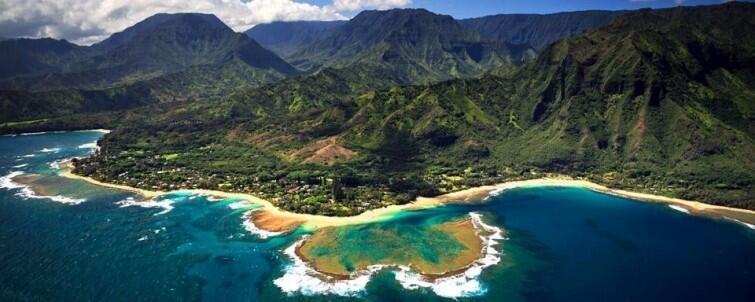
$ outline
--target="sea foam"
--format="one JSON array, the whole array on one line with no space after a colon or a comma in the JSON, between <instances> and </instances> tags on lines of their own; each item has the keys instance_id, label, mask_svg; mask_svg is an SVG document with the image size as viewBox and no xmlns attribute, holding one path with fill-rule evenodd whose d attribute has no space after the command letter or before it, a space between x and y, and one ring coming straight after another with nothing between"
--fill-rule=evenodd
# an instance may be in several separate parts
<instances>
[{"instance_id":1,"label":"sea foam","mask_svg":"<svg viewBox=\"0 0 755 302\"><path fill-rule=\"evenodd\" d=\"M127 207L136 206L144 208L160 208L163 210L154 214L155 216L165 214L173 210L174 206L173 205L174 201L170 199L165 199L158 201L153 199L142 201L138 201L132 197L127 197L127 198L116 203L118 205L122 208Z\"/></svg>"},{"instance_id":2,"label":"sea foam","mask_svg":"<svg viewBox=\"0 0 755 302\"><path fill-rule=\"evenodd\" d=\"M96 142L91 142L93 143L89 143L83 144L78 146L79 149L97 149L99 148Z\"/></svg>"},{"instance_id":3,"label":"sea foam","mask_svg":"<svg viewBox=\"0 0 755 302\"><path fill-rule=\"evenodd\" d=\"M725 219L742 225L752 230L755 230L755 225L748 223L744 222L740 220L728 217L724 217Z\"/></svg>"},{"instance_id":4,"label":"sea foam","mask_svg":"<svg viewBox=\"0 0 755 302\"><path fill-rule=\"evenodd\" d=\"M250 205L248 202L242 201L236 201L238 202L229 203L228 206L230 209L234 209L234 210L238 209L242 209L250 207ZM212 201L214 200L211 200L208 196L208 200Z\"/></svg>"},{"instance_id":5,"label":"sea foam","mask_svg":"<svg viewBox=\"0 0 755 302\"><path fill-rule=\"evenodd\" d=\"M74 205L82 203L86 201L86 199L79 199L56 195L57 196L50 196L38 195L27 185L17 183L12 180L14 177L19 176L25 173L21 171L14 171L5 176L0 177L0 188L13 189L17 189L19 190L15 195L25 199L48 199L60 203Z\"/></svg>"},{"instance_id":6,"label":"sea foam","mask_svg":"<svg viewBox=\"0 0 755 302\"><path fill-rule=\"evenodd\" d=\"M24 133L18 134L20 136L24 136L39 135L49 133L47 132L32 132L28 133ZM11 135L14 136L16 135Z\"/></svg>"},{"instance_id":7,"label":"sea foam","mask_svg":"<svg viewBox=\"0 0 755 302\"><path fill-rule=\"evenodd\" d=\"M209 196L208 195L207 200L212 202L217 201L224 200L225 198L223 197Z\"/></svg>"},{"instance_id":8,"label":"sea foam","mask_svg":"<svg viewBox=\"0 0 755 302\"><path fill-rule=\"evenodd\" d=\"M8 175L1 177L0 178L0 188L12 189L21 188L23 187L23 185L13 182L12 179L17 176L23 175L25 173L22 171L13 171L8 174Z\"/></svg>"},{"instance_id":9,"label":"sea foam","mask_svg":"<svg viewBox=\"0 0 755 302\"><path fill-rule=\"evenodd\" d=\"M497 227L484 223L480 214L473 212L469 214L475 226L489 234L490 235L479 235L483 242L483 250L484 256L476 261L461 273L456 275L430 280L417 273L413 272L408 267L402 267L397 271L394 272L396 280L405 288L410 290L422 288L427 288L431 290L436 294L443 297L451 298L468 297L481 295L485 293L486 289L483 284L479 281L479 277L484 269L499 263L501 259L499 251L494 248L501 240L505 240L503 234L503 230Z\"/></svg>"},{"instance_id":10,"label":"sea foam","mask_svg":"<svg viewBox=\"0 0 755 302\"><path fill-rule=\"evenodd\" d=\"M48 131L44 132L36 132L24 133L18 134L21 136L39 135L45 134L56 133L64 133L67 131Z\"/></svg>"},{"instance_id":11,"label":"sea foam","mask_svg":"<svg viewBox=\"0 0 755 302\"><path fill-rule=\"evenodd\" d=\"M480 214L472 212L468 214L477 228L484 231L487 235L479 235L483 242L483 256L459 274L432 280L427 278L405 266L398 266L398 270L394 271L394 277L404 289L414 290L425 288L431 290L439 296L450 298L470 297L484 294L487 288L478 280L484 269L500 262L500 252L495 249L500 240L505 240L502 229L483 222ZM285 254L293 261L285 269L284 275L273 282L279 288L288 294L300 293L305 295L326 294L333 294L343 296L355 296L363 292L372 275L387 266L374 265L365 270L353 274L351 278L344 280L334 280L330 277L315 270L295 254L296 248L307 238L305 237L286 249Z\"/></svg>"},{"instance_id":12,"label":"sea foam","mask_svg":"<svg viewBox=\"0 0 755 302\"><path fill-rule=\"evenodd\" d=\"M90 130L86 130L66 131L57 131L35 132L30 132L17 134L13 134L1 135L4 136L31 136L35 135L52 134L60 133L75 132L97 132L105 134L109 133L112 131L105 129L94 129Z\"/></svg>"},{"instance_id":13,"label":"sea foam","mask_svg":"<svg viewBox=\"0 0 755 302\"><path fill-rule=\"evenodd\" d=\"M49 163L49 167L52 169L57 170L61 169L62 165L73 160L74 159L80 159L80 157L70 157L68 158L58 159L53 161Z\"/></svg>"},{"instance_id":14,"label":"sea foam","mask_svg":"<svg viewBox=\"0 0 755 302\"><path fill-rule=\"evenodd\" d=\"M39 152L48 153L56 153L60 151L62 149L60 148L54 147L56 148L44 148L40 150L39 151Z\"/></svg>"},{"instance_id":15,"label":"sea foam","mask_svg":"<svg viewBox=\"0 0 755 302\"><path fill-rule=\"evenodd\" d=\"M294 244L287 248L284 252L293 262L286 267L284 275L272 282L284 292L290 295L297 293L310 296L314 295L329 294L343 296L357 296L362 293L373 274L384 267L377 265L371 266L366 270L354 274L351 278L344 280L336 280L331 277L318 272L312 268L295 254L296 249L306 238L306 236Z\"/></svg>"},{"instance_id":16,"label":"sea foam","mask_svg":"<svg viewBox=\"0 0 755 302\"><path fill-rule=\"evenodd\" d=\"M263 230L259 228L252 222L251 217L252 213L257 210L249 210L242 216L243 220L243 225L246 230L262 239L265 239L283 234L283 232L274 232Z\"/></svg>"},{"instance_id":17,"label":"sea foam","mask_svg":"<svg viewBox=\"0 0 755 302\"><path fill-rule=\"evenodd\" d=\"M690 213L689 210L683 207L676 205L668 205L668 207L677 211L679 211L688 214Z\"/></svg>"}]
</instances>

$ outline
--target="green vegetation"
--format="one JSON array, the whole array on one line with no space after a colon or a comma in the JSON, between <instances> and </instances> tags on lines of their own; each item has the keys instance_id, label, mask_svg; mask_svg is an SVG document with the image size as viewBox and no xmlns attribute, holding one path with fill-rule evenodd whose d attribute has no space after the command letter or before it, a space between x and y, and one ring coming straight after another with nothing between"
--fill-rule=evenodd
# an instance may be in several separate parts
<instances>
[{"instance_id":1,"label":"green vegetation","mask_svg":"<svg viewBox=\"0 0 755 302\"><path fill-rule=\"evenodd\" d=\"M384 11L363 11L348 22L333 29L321 38L303 46L297 51L287 57L294 65L303 70L318 70L323 67L341 68L361 65L375 73L381 73L387 75L398 83L403 84L427 83L461 77L473 77L484 73L495 67L510 66L527 56L528 47L510 49L507 45L493 42L482 38L478 33L464 29L459 23L450 16L438 15L423 9L396 9Z\"/></svg>"},{"instance_id":2,"label":"green vegetation","mask_svg":"<svg viewBox=\"0 0 755 302\"><path fill-rule=\"evenodd\" d=\"M52 39L31 40L27 39L9 40L0 42L0 91L0 121L16 121L35 118L61 116L74 113L86 113L128 109L150 104L203 99L226 95L237 89L251 88L299 73L293 67L245 35L234 32L214 16L199 14L157 14L93 46L83 47Z\"/></svg>"},{"instance_id":3,"label":"green vegetation","mask_svg":"<svg viewBox=\"0 0 755 302\"><path fill-rule=\"evenodd\" d=\"M524 45L540 51L559 39L576 35L590 29L599 27L608 24L615 18L627 12L625 11L611 11L591 10L588 11L565 12L541 15L537 14L502 14L459 20L460 24L466 28L479 33L483 36L498 42L513 45Z\"/></svg>"},{"instance_id":4,"label":"green vegetation","mask_svg":"<svg viewBox=\"0 0 755 302\"><path fill-rule=\"evenodd\" d=\"M455 79L438 83L423 83L434 73L468 75L460 65L426 69L422 77L409 77L390 68L405 68L404 64L376 66L357 61L334 68L324 68L311 75L286 79L258 88L241 89L230 95L199 102L153 103L146 107L82 117L51 118L44 122L0 127L3 132L93 126L115 128L101 140L99 154L76 162L76 172L110 182L150 189L204 188L257 194L290 211L331 215L353 215L372 208L409 202L419 195L430 196L475 186L556 173L586 178L608 186L738 207L755 209L755 125L752 114L755 91L755 28L750 19L755 13L754 4L730 3L717 6L638 11L622 15L606 26L550 45L537 58L516 69L505 65L478 78ZM393 50L395 45L378 42L368 49ZM343 57L374 53L370 50L344 53ZM396 86L407 79L423 84Z\"/></svg>"}]
</instances>

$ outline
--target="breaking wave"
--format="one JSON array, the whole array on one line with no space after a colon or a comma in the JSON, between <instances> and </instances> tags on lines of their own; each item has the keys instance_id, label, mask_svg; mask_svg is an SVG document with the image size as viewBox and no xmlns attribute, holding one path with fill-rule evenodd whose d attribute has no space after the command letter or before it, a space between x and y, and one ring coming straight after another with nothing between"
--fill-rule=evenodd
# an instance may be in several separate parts
<instances>
[{"instance_id":1,"label":"breaking wave","mask_svg":"<svg viewBox=\"0 0 755 302\"><path fill-rule=\"evenodd\" d=\"M68 158L58 159L53 161L49 163L50 168L51 168L55 170L60 170L63 165L64 164L74 159L78 159L81 157L70 157Z\"/></svg>"},{"instance_id":2,"label":"breaking wave","mask_svg":"<svg viewBox=\"0 0 755 302\"><path fill-rule=\"evenodd\" d=\"M38 195L32 190L30 186L22 184L17 183L12 180L14 177L19 176L25 173L21 171L14 171L5 176L0 177L0 188L13 189L17 189L19 190L15 195L25 199L48 199L60 203L74 205L82 203L86 201L86 199L79 199L56 195L52 196Z\"/></svg>"},{"instance_id":3,"label":"breaking wave","mask_svg":"<svg viewBox=\"0 0 755 302\"><path fill-rule=\"evenodd\" d=\"M174 209L173 203L176 202L170 199L165 199L158 201L153 199L142 201L138 201L132 197L127 197L127 198L116 203L120 208L135 206L145 208L160 208L163 210L154 214L156 216L165 214L169 212Z\"/></svg>"},{"instance_id":4,"label":"breaking wave","mask_svg":"<svg viewBox=\"0 0 755 302\"><path fill-rule=\"evenodd\" d=\"M23 175L25 173L21 171L12 171L14 172L10 172L7 176L0 177L0 188L13 189L25 187L23 185L13 182L12 179L17 176Z\"/></svg>"},{"instance_id":5,"label":"breaking wave","mask_svg":"<svg viewBox=\"0 0 755 302\"><path fill-rule=\"evenodd\" d=\"M742 225L752 230L755 230L755 225L748 223L744 222L740 220L728 217L723 217L728 220Z\"/></svg>"},{"instance_id":6,"label":"breaking wave","mask_svg":"<svg viewBox=\"0 0 755 302\"><path fill-rule=\"evenodd\" d=\"M247 202L243 201L238 201L236 202L235 202L228 204L228 208L236 210L237 209L242 209L247 208L251 205ZM208 200L213 201L209 197Z\"/></svg>"},{"instance_id":7,"label":"breaking wave","mask_svg":"<svg viewBox=\"0 0 755 302\"><path fill-rule=\"evenodd\" d=\"M499 251L494 248L501 240L505 240L502 229L483 222L480 214L473 212L469 214L475 226L489 234L488 236L480 235L484 245L483 249L484 256L476 261L463 272L452 276L429 280L420 274L411 271L406 267L401 267L398 271L394 272L396 280L406 289L411 289L428 288L441 297L453 298L477 296L484 294L487 290L483 284L479 281L479 277L484 269L499 263L501 259Z\"/></svg>"},{"instance_id":8,"label":"breaking wave","mask_svg":"<svg viewBox=\"0 0 755 302\"><path fill-rule=\"evenodd\" d=\"M79 149L97 149L99 148L96 142L91 142L93 143L89 143L83 144L78 146Z\"/></svg>"},{"instance_id":9,"label":"breaking wave","mask_svg":"<svg viewBox=\"0 0 755 302\"><path fill-rule=\"evenodd\" d=\"M39 135L53 133L64 133L67 131L48 131L44 132L35 132L25 133L17 134L21 136Z\"/></svg>"},{"instance_id":10,"label":"breaking wave","mask_svg":"<svg viewBox=\"0 0 755 302\"><path fill-rule=\"evenodd\" d=\"M24 136L39 135L48 133L50 132L32 132L28 133L23 133L17 135Z\"/></svg>"},{"instance_id":11,"label":"breaking wave","mask_svg":"<svg viewBox=\"0 0 755 302\"><path fill-rule=\"evenodd\" d=\"M78 132L97 132L105 134L109 133L112 131L105 129L94 129L90 130L86 130L66 131L55 131L35 132L21 133L17 134L13 134L1 135L4 136L30 136L34 135L51 134L57 133Z\"/></svg>"},{"instance_id":12,"label":"breaking wave","mask_svg":"<svg viewBox=\"0 0 755 302\"><path fill-rule=\"evenodd\" d=\"M252 213L257 210L252 210L247 212L242 216L243 220L243 225L246 230L262 239L265 239L283 234L283 232L273 232L264 230L259 228L252 222L251 217Z\"/></svg>"},{"instance_id":13,"label":"breaking wave","mask_svg":"<svg viewBox=\"0 0 755 302\"><path fill-rule=\"evenodd\" d=\"M166 230L166 227L162 227L157 229L156 229L152 231L155 236L161 232ZM137 241L144 241L149 239L150 238L149 235L143 235L143 236L137 239Z\"/></svg>"},{"instance_id":14,"label":"breaking wave","mask_svg":"<svg viewBox=\"0 0 755 302\"><path fill-rule=\"evenodd\" d=\"M48 153L56 153L60 151L62 149L60 148L57 147L53 148L44 148L40 150L39 151L39 152Z\"/></svg>"},{"instance_id":15,"label":"breaking wave","mask_svg":"<svg viewBox=\"0 0 755 302\"><path fill-rule=\"evenodd\" d=\"M686 208L676 205L668 205L668 207L674 210L688 214L691 213Z\"/></svg>"},{"instance_id":16,"label":"breaking wave","mask_svg":"<svg viewBox=\"0 0 755 302\"><path fill-rule=\"evenodd\" d=\"M331 277L316 271L296 255L296 249L306 238L306 236L288 248L283 252L294 261L285 268L285 272L283 276L273 281L276 286L289 295L296 293L310 296L312 295L329 294L343 296L357 296L364 290L372 275L384 267L380 265L371 266L366 270L354 274L351 278L344 280L336 280Z\"/></svg>"}]
</instances>

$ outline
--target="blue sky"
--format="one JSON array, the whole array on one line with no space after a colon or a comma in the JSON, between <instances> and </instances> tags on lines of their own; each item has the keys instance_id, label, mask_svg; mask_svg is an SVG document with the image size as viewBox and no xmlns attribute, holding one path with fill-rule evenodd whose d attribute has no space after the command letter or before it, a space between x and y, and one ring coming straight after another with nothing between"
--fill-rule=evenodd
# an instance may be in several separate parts
<instances>
[{"instance_id":1,"label":"blue sky","mask_svg":"<svg viewBox=\"0 0 755 302\"><path fill-rule=\"evenodd\" d=\"M398 7L421 7L437 13L451 15L456 18L466 18L505 13L547 13L595 9L611 10L671 7L681 3L685 5L718 4L725 0L168 0L102 1L98 0L0 0L0 37L29 37L34 38L47 37L66 39L75 43L87 45L97 42L142 20L157 13L196 12L214 14L234 30L242 32L258 24L278 21L319 20L333 20L350 18L366 9L382 9Z\"/></svg>"},{"instance_id":2,"label":"blue sky","mask_svg":"<svg viewBox=\"0 0 755 302\"><path fill-rule=\"evenodd\" d=\"M413 0L410 7L422 7L437 13L452 15L456 18L465 18L504 13L550 13L568 11L589 10L593 9L612 10L635 9L649 7L658 8L678 6L677 1L685 5L718 4L723 0L688 0L684 1L666 0ZM307 2L319 5L325 5L333 0L305 0Z\"/></svg>"}]
</instances>

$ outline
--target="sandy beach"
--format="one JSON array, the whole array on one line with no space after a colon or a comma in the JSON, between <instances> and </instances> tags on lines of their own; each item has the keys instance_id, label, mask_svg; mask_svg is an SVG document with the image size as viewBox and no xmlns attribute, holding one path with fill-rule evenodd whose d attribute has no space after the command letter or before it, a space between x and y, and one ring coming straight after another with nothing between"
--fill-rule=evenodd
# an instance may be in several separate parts
<instances>
[{"instance_id":1,"label":"sandy beach","mask_svg":"<svg viewBox=\"0 0 755 302\"><path fill-rule=\"evenodd\" d=\"M480 202L492 193L518 188L550 186L571 187L581 187L607 194L628 198L634 200L667 204L676 206L685 210L690 214L699 215L720 219L728 219L748 224L751 228L755 223L755 211L714 205L699 202L649 194L608 188L588 181L575 179L567 176L551 177L518 181L514 181L493 185L477 187L433 197L418 197L414 202L402 205L394 205L366 211L356 216L340 217L295 213L286 211L278 208L268 201L250 194L196 189L177 190L177 192L188 192L219 197L240 199L263 206L258 211L265 213L250 215L252 221L258 228L273 232L287 232L299 226L311 229L327 227L360 224L387 220L400 211L426 209L452 203ZM102 182L86 177L71 173L71 166L68 162L59 175L63 177L85 181L89 183L110 188L137 193L147 198L152 198L168 193L160 191L153 191Z\"/></svg>"},{"instance_id":2,"label":"sandy beach","mask_svg":"<svg viewBox=\"0 0 755 302\"><path fill-rule=\"evenodd\" d=\"M71 163L69 162L64 164L59 174L59 176L71 179L81 180L91 184L123 191L132 192L139 194L147 198L151 198L159 196L165 194L165 192L157 191L151 191L127 186L101 182L97 180L91 178L78 175L72 173L71 167Z\"/></svg>"}]
</instances>

